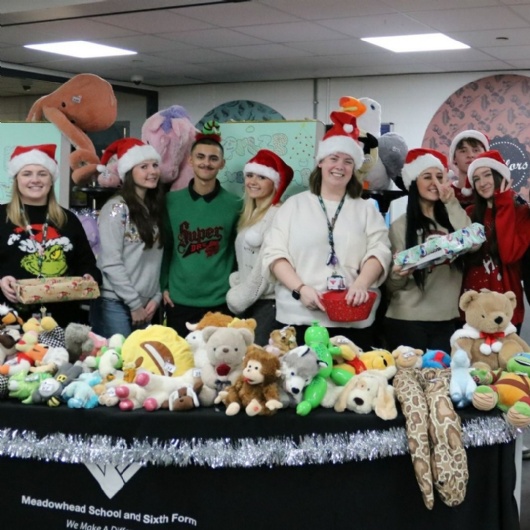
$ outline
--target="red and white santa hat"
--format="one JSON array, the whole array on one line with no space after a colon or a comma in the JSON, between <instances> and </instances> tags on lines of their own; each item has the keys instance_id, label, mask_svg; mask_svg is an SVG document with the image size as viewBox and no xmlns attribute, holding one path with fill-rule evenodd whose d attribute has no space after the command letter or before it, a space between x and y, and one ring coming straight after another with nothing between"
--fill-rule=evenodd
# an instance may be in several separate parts
<instances>
[{"instance_id":1,"label":"red and white santa hat","mask_svg":"<svg viewBox=\"0 0 530 530\"><path fill-rule=\"evenodd\" d=\"M487 167L497 171L507 182L511 182L511 172L499 151L495 150L490 150L478 155L468 167L468 183L471 189L473 189L473 176L476 170L483 167Z\"/></svg>"},{"instance_id":2,"label":"red and white santa hat","mask_svg":"<svg viewBox=\"0 0 530 530\"><path fill-rule=\"evenodd\" d=\"M41 145L23 146L17 146L14 150L8 163L7 171L10 177L15 177L24 166L32 164L40 165L47 169L50 173L54 182L55 182L58 176L58 165L55 159L56 144L39 144Z\"/></svg>"},{"instance_id":3,"label":"red and white santa hat","mask_svg":"<svg viewBox=\"0 0 530 530\"><path fill-rule=\"evenodd\" d=\"M293 178L293 169L287 164L278 155L271 151L266 149L262 149L251 159L250 159L244 167L244 174L253 173L270 179L274 184L275 193L272 200L271 204L277 204Z\"/></svg>"},{"instance_id":4,"label":"red and white santa hat","mask_svg":"<svg viewBox=\"0 0 530 530\"><path fill-rule=\"evenodd\" d=\"M459 132L453 139L450 145L449 156L449 161L453 164L456 148L456 147L460 141L468 139L474 139L478 141L483 144L485 151L489 151L489 141L488 137L484 134L476 130L470 129Z\"/></svg>"},{"instance_id":5,"label":"red and white santa hat","mask_svg":"<svg viewBox=\"0 0 530 530\"><path fill-rule=\"evenodd\" d=\"M113 142L105 149L101 158L101 165L98 165L98 171L103 173L107 164L114 155L118 160L118 171L120 179L123 181L125 174L135 166L147 160L155 160L160 162L161 158L159 154L152 145L147 144L136 138L123 138Z\"/></svg>"},{"instance_id":6,"label":"red and white santa hat","mask_svg":"<svg viewBox=\"0 0 530 530\"><path fill-rule=\"evenodd\" d=\"M424 148L416 148L408 151L402 171L402 181L408 191L412 182L416 180L421 173L427 169L434 167L444 171L448 170L447 159L445 155L435 150Z\"/></svg>"},{"instance_id":7,"label":"red and white santa hat","mask_svg":"<svg viewBox=\"0 0 530 530\"><path fill-rule=\"evenodd\" d=\"M328 130L319 144L316 157L317 163L329 155L337 153L344 153L352 156L356 170L360 168L364 161L364 154L362 146L358 141L359 133L355 116L345 112L333 111L330 116L333 123L332 127Z\"/></svg>"}]
</instances>

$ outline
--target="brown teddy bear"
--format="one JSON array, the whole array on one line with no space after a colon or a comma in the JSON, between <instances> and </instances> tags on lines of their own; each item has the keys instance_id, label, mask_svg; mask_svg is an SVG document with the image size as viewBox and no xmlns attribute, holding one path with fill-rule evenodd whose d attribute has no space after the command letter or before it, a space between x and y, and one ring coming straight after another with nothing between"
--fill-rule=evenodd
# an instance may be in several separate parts
<instances>
[{"instance_id":1,"label":"brown teddy bear","mask_svg":"<svg viewBox=\"0 0 530 530\"><path fill-rule=\"evenodd\" d=\"M252 344L243 361L244 370L236 382L225 391L220 391L214 403L225 403L227 415L236 415L243 406L248 416L263 415L271 415L283 406L279 399L279 388L277 382L281 375L279 358L275 355L267 352L262 348Z\"/></svg>"},{"instance_id":2,"label":"brown teddy bear","mask_svg":"<svg viewBox=\"0 0 530 530\"><path fill-rule=\"evenodd\" d=\"M518 336L516 327L510 322L517 303L515 294L511 291L500 293L483 289L479 292L472 290L464 292L460 298L459 307L465 314L466 323L462 329L456 331L451 338L451 352L452 356L460 348L468 354L473 368L488 369L505 369L509 360L518 353L530 351L530 346Z\"/></svg>"}]
</instances>

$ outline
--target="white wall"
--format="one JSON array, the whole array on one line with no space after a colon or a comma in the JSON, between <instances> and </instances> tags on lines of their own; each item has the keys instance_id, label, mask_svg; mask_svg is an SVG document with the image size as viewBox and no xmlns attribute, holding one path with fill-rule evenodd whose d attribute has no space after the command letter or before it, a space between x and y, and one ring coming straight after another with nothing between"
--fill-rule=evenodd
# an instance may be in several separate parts
<instances>
[{"instance_id":1,"label":"white wall","mask_svg":"<svg viewBox=\"0 0 530 530\"><path fill-rule=\"evenodd\" d=\"M311 80L253 83L240 83L184 86L160 89L159 104L161 109L174 105L182 105L188 112L193 122L197 122L211 109L228 101L243 99L255 100L268 105L278 111L287 119L298 120L308 118L316 118L328 124L330 111L338 109L338 101L341 96L371 97L382 105L382 122L395 122L395 131L402 135L410 147L417 147L421 145L424 133L432 117L445 100L456 90L470 82L494 74L490 72L473 72L468 73L403 75L321 79L315 82ZM316 86L316 115L314 111L315 84ZM519 75L530 75L528 72L515 72ZM506 74L514 72L502 72Z\"/></svg>"}]
</instances>

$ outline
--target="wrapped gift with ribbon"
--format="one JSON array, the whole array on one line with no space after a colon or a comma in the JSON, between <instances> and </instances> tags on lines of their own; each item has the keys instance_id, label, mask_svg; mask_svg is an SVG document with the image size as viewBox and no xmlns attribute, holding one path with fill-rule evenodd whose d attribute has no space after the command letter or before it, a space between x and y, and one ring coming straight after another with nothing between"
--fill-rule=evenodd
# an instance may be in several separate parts
<instances>
[{"instance_id":1,"label":"wrapped gift with ribbon","mask_svg":"<svg viewBox=\"0 0 530 530\"><path fill-rule=\"evenodd\" d=\"M485 242L486 238L483 224L478 223L474 223L469 226L446 235L435 236L428 238L425 242L421 244L397 253L394 257L394 264L399 265L405 270L413 267L419 269L438 265L451 262L458 257L471 250L476 249Z\"/></svg>"},{"instance_id":2,"label":"wrapped gift with ribbon","mask_svg":"<svg viewBox=\"0 0 530 530\"><path fill-rule=\"evenodd\" d=\"M78 300L90 300L99 297L100 293L97 282L83 277L67 276L63 277L38 278L19 280L15 283L14 288L19 302L23 304L32 304Z\"/></svg>"}]
</instances>

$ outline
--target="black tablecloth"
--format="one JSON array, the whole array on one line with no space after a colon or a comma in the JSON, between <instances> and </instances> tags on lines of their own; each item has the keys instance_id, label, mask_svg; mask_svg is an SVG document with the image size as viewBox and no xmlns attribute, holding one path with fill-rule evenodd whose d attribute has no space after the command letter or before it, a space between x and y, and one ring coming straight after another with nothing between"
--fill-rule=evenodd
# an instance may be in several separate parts
<instances>
[{"instance_id":1,"label":"black tablecloth","mask_svg":"<svg viewBox=\"0 0 530 530\"><path fill-rule=\"evenodd\" d=\"M1 494L5 517L17 524L7 529L70 528L93 530L115 530L187 528L318 529L335 528L429 530L469 527L484 530L515 530L519 528L517 508L513 493L515 484L514 441L468 447L469 482L466 499L460 506L449 508L437 496L432 512L424 507L409 455L378 448L378 439L392 440L394 435L399 446L404 428L404 417L385 422L373 415L342 414L319 408L306 417L297 416L293 410L281 411L273 417L226 416L223 410L212 408L181 413L134 411L128 412L103 407L90 410L73 410L66 407L27 406L13 402L0 402L0 471L2 478ZM460 412L464 427L485 418L501 419L497 412L485 414L469 409ZM277 461L258 461L268 447L288 447L284 454L277 454ZM123 481L111 494L102 487L102 479L113 477ZM357 436L365 455L360 459L353 439L347 436ZM193 443L195 452L185 459L187 444ZM236 447L232 457L223 454L227 446ZM90 459L78 448L90 447ZM348 459L340 449L345 440L344 450L350 452ZM374 450L365 452L371 442ZM192 455L206 456L203 461ZM150 457L159 459L150 464Z\"/></svg>"}]
</instances>

